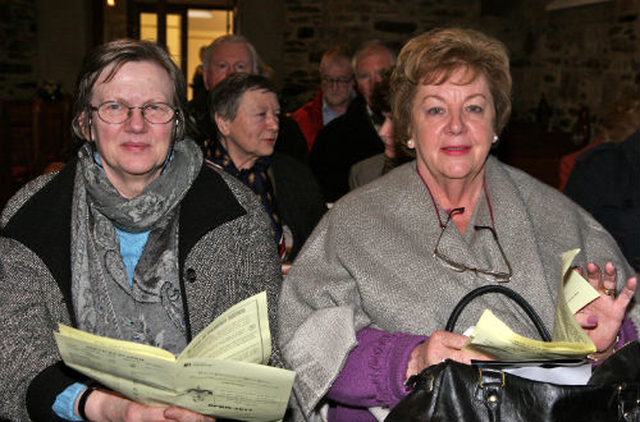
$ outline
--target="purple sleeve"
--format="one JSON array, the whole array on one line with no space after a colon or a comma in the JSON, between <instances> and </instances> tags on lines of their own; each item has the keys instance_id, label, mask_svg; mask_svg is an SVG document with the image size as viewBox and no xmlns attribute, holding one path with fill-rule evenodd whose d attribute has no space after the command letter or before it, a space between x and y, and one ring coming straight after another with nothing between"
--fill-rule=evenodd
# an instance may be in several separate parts
<instances>
[{"instance_id":1,"label":"purple sleeve","mask_svg":"<svg viewBox=\"0 0 640 422\"><path fill-rule=\"evenodd\" d=\"M625 317L621 326L619 333L619 339L614 348L616 351L627 343L638 339L638 333L637 328L633 322L629 317Z\"/></svg>"},{"instance_id":2,"label":"purple sleeve","mask_svg":"<svg viewBox=\"0 0 640 422\"><path fill-rule=\"evenodd\" d=\"M618 340L614 346L614 351L619 349L627 343L638 339L638 333L637 328L633 322L629 317L625 317L620 328L618 335ZM597 361L592 362L592 367L596 367L600 365L605 359Z\"/></svg>"},{"instance_id":3,"label":"purple sleeve","mask_svg":"<svg viewBox=\"0 0 640 422\"><path fill-rule=\"evenodd\" d=\"M350 353L343 368L327 394L328 398L338 403L350 406L361 407L371 407L375 406L392 407L409 393L404 384L407 366L412 351L419 344L425 341L429 337L397 332L392 333L372 328L365 328L358 332L356 336L358 344Z\"/></svg>"}]
</instances>

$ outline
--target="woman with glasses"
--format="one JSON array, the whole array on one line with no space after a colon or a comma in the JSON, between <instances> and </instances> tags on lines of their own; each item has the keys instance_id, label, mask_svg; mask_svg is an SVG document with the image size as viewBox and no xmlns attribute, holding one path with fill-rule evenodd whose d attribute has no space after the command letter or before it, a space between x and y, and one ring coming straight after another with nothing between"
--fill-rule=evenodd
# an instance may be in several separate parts
<instances>
[{"instance_id":1,"label":"woman with glasses","mask_svg":"<svg viewBox=\"0 0 640 422\"><path fill-rule=\"evenodd\" d=\"M637 337L638 312L625 313L638 284L614 240L592 217L561 194L524 173L503 164L489 154L510 115L511 80L507 52L502 43L477 31L451 28L434 30L410 40L403 48L391 79L394 137L414 152L416 158L338 201L317 227L286 278L280 298L280 345L286 363L297 372L295 390L303 411L310 418L328 411L328 421L375 421L409 392L402 382L427 366L449 359L467 363L472 359L486 359L491 357L461 350L467 339L463 332L476 323L484 309L490 309L517 333L532 338L540 338L525 314L503 295L485 295L472 302L457 322L458 333L442 331L451 312L461 298L475 288L487 284L504 284L519 293L533 306L549 329L553 326L556 295L561 273L561 253L580 247L581 251L574 262L601 295L575 315L598 349L594 359L604 359L623 343Z\"/></svg>"},{"instance_id":2,"label":"woman with glasses","mask_svg":"<svg viewBox=\"0 0 640 422\"><path fill-rule=\"evenodd\" d=\"M0 403L0 420L201 421L214 419L181 408L141 405L98 385L62 364L53 333L59 322L91 333L156 346L177 354L218 315L239 301L266 289L273 320L281 278L279 260L270 233L270 224L254 194L232 177L203 165L203 156L196 144L185 136L185 84L183 76L164 49L149 42L122 40L103 45L86 57L80 74L73 123L74 132L85 141L76 158L59 173L43 176L30 183L9 202L2 215L0 245L0 289L2 320L0 331ZM272 363L280 364L278 349L273 347Z\"/></svg>"}]
</instances>

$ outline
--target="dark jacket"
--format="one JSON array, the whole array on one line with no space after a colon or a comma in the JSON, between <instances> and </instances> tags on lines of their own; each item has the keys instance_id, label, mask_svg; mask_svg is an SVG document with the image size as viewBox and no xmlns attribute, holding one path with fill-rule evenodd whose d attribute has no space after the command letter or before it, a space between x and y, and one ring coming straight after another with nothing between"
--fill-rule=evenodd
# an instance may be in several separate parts
<instances>
[{"instance_id":1,"label":"dark jacket","mask_svg":"<svg viewBox=\"0 0 640 422\"><path fill-rule=\"evenodd\" d=\"M593 215L611 234L615 238L628 261L636 270L640 272L640 129L622 143L606 143L593 147L579 156L565 188L564 193Z\"/></svg>"},{"instance_id":2,"label":"dark jacket","mask_svg":"<svg viewBox=\"0 0 640 422\"><path fill-rule=\"evenodd\" d=\"M377 133L371 121L363 97L358 96L350 104L345 114L335 119L321 129L316 138L310 157L311 168L315 175L325 198L329 202L334 202L349 191L349 172L352 165L364 159L384 151L384 145Z\"/></svg>"},{"instance_id":3,"label":"dark jacket","mask_svg":"<svg viewBox=\"0 0 640 422\"><path fill-rule=\"evenodd\" d=\"M290 259L293 261L309 236L326 211L326 205L314 176L308 168L285 154L275 152L272 157L271 170L275 192L277 211L284 223L291 229L294 241Z\"/></svg>"}]
</instances>

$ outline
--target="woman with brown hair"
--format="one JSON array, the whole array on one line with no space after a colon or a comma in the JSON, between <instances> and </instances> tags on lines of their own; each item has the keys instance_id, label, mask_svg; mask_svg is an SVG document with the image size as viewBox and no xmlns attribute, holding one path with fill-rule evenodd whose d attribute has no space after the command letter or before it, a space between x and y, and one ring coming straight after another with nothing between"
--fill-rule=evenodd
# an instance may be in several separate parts
<instances>
[{"instance_id":1,"label":"woman with brown hair","mask_svg":"<svg viewBox=\"0 0 640 422\"><path fill-rule=\"evenodd\" d=\"M561 253L577 248L582 250L574 261L601 295L574 316L597 347L596 360L608 357L621 342L637 338L638 312L625 316L638 283L612 237L589 215L556 190L488 155L511 114L511 81L507 51L502 43L478 31L453 28L434 30L411 39L401 51L391 82L395 137L416 151L416 160L345 196L333 206L312 234L285 281L280 301L280 343L286 363L297 372L295 390L306 418L312 419L327 410L329 421L370 421L394 406L408 392L402 382L425 367L449 358L464 363L491 356L462 349L468 338L460 332L442 331L451 311L463 296L483 284L504 283L526 299L550 328L553 324L557 285L561 275ZM472 302L458 320L460 331L475 324L483 310L488 308L519 334L533 338L540 337L519 308L501 295L485 295Z\"/></svg>"}]
</instances>

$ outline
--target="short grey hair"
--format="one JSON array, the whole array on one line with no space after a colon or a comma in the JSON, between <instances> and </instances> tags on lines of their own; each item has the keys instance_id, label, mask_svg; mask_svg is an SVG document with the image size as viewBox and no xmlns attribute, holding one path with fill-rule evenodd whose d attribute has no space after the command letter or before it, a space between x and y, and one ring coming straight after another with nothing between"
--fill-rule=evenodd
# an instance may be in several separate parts
<instances>
[{"instance_id":1,"label":"short grey hair","mask_svg":"<svg viewBox=\"0 0 640 422\"><path fill-rule=\"evenodd\" d=\"M254 46L243 36L234 34L229 34L216 38L213 42L207 46L202 54L202 63L205 70L208 70L210 58L214 50L222 44L229 43L241 44L245 46L249 52L252 60L252 73L259 73L259 68L261 61L259 56Z\"/></svg>"},{"instance_id":2,"label":"short grey hair","mask_svg":"<svg viewBox=\"0 0 640 422\"><path fill-rule=\"evenodd\" d=\"M226 120L233 121L237 116L240 104L240 100L243 94L250 91L266 91L277 95L276 90L271 81L264 76L258 74L238 73L230 75L215 86L208 94L208 99L211 112L210 118L213 120L216 114Z\"/></svg>"},{"instance_id":3,"label":"short grey hair","mask_svg":"<svg viewBox=\"0 0 640 422\"><path fill-rule=\"evenodd\" d=\"M389 52L392 58L392 62L391 65L394 66L397 58L397 54L395 50L385 43L379 40L371 40L362 44L356 51L353 56L352 61L352 67L354 72L356 72L357 64L360 59L373 53L374 52L382 50Z\"/></svg>"},{"instance_id":4,"label":"short grey hair","mask_svg":"<svg viewBox=\"0 0 640 422\"><path fill-rule=\"evenodd\" d=\"M347 61L351 67L351 57L346 47L341 45L331 47L324 52L321 59L319 67L320 74L330 65L342 61Z\"/></svg>"}]
</instances>

